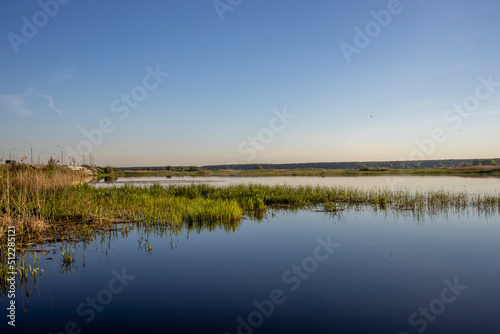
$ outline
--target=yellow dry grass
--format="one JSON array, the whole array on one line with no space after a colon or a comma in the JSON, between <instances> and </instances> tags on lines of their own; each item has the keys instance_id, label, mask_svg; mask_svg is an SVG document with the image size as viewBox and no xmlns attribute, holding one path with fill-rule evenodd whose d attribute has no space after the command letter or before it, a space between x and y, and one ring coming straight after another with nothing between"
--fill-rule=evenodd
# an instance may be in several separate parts
<instances>
[{"instance_id":1,"label":"yellow dry grass","mask_svg":"<svg viewBox=\"0 0 500 334\"><path fill-rule=\"evenodd\" d=\"M61 188L77 183L81 182L81 178L78 174L67 169L54 167L39 168L35 168L27 166L0 166L0 226L4 228L8 226L15 226L17 230L36 234L40 234L47 230L50 225L43 219L40 214L43 203L43 194L49 190ZM37 204L33 209L33 200Z\"/></svg>"}]
</instances>

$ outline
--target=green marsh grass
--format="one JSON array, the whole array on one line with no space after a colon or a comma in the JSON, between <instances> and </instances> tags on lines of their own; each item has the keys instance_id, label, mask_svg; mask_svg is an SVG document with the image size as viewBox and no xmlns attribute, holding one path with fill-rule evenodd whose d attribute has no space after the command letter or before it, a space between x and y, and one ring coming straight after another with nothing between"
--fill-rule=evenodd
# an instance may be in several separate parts
<instances>
[{"instance_id":1,"label":"green marsh grass","mask_svg":"<svg viewBox=\"0 0 500 334\"><path fill-rule=\"evenodd\" d=\"M76 253L75 250L68 246L62 246L61 249L61 258L62 262L64 265L68 265L74 262Z\"/></svg>"},{"instance_id":2,"label":"green marsh grass","mask_svg":"<svg viewBox=\"0 0 500 334\"><path fill-rule=\"evenodd\" d=\"M279 185L275 186L251 184L220 187L202 184L160 186L154 185L147 187L127 185L120 187L96 187L82 182L78 175L64 168L37 169L26 166L0 166L0 229L2 233L0 246L5 245L5 227L12 225L16 226L17 240L22 243L29 243L34 240L47 240L47 235L52 235L52 241L63 241L69 237L85 239L92 237L96 230L104 229L117 222L129 222L147 225L167 225L173 228L189 227L196 230L221 228L229 230L234 229L243 216L259 219L270 209L281 208L307 208L323 203L325 211L331 211L338 207L348 205L366 205L380 210L409 211L419 215L449 210L460 212L475 210L479 213L498 213L500 209L500 194L469 194L465 192L431 191L418 191L379 189L360 189L348 187L300 186Z\"/></svg>"},{"instance_id":3,"label":"green marsh grass","mask_svg":"<svg viewBox=\"0 0 500 334\"><path fill-rule=\"evenodd\" d=\"M78 175L66 169L37 169L26 166L14 167L0 166L0 229L5 230L6 226L15 225L19 241L26 242L42 238L48 234L61 234L56 241L63 241L62 232L85 239L90 237L97 229L104 229L117 222L130 222L145 225L167 225L173 228L187 227L198 229L206 228L211 229L219 227L230 230L244 217L255 218L263 217L269 209L282 208L307 208L323 203L325 210L331 211L338 207L348 205L366 205L381 210L409 211L419 215L449 210L458 211L475 210L479 212L498 213L500 209L500 194L469 194L465 192L392 190L386 189L361 189L349 187L301 186L278 185L274 186L251 184L217 187L212 185L200 184L160 186L154 185L147 187L127 185L120 187L96 187L82 182ZM2 236L0 243L6 242Z\"/></svg>"},{"instance_id":4,"label":"green marsh grass","mask_svg":"<svg viewBox=\"0 0 500 334\"><path fill-rule=\"evenodd\" d=\"M349 187L301 186L278 185L274 186L250 184L219 187L203 184L156 186L145 187L128 185L121 187L98 187L84 183L78 174L63 168L33 168L26 166L0 166L0 286L4 286L7 273L6 260L6 226L16 226L16 247L21 277L38 277L40 273L37 266L23 262L23 252L37 243L79 241L91 241L99 237L102 242L111 235L126 235L132 226L139 226L145 234L152 232L169 237L185 229L189 232L221 229L228 232L234 232L239 228L243 217L259 220L275 210L293 210L322 207L323 211L335 213L350 207L369 207L387 212L408 213L416 217L451 212L498 215L500 211L500 194L470 194L465 192L392 190L384 188L378 189L361 189ZM62 271L68 272L73 267L75 256L71 249L62 248ZM155 245L146 244L146 248L150 251Z\"/></svg>"}]
</instances>

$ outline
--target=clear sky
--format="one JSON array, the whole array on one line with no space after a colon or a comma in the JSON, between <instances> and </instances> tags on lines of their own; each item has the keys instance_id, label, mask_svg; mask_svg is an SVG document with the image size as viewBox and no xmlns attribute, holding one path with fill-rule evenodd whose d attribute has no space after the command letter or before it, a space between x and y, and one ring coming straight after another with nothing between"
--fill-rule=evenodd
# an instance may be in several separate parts
<instances>
[{"instance_id":1,"label":"clear sky","mask_svg":"<svg viewBox=\"0 0 500 334\"><path fill-rule=\"evenodd\" d=\"M195 165L237 163L264 163L500 157L500 19L500 1L430 0L375 1L279 0L119 0L52 0L32 1L6 0L0 2L0 158L8 159L10 149L13 158L30 157L30 142L34 161L60 156L59 144L64 150L65 159L75 155L80 164L82 151L93 154L97 165L131 166Z\"/></svg>"}]
</instances>

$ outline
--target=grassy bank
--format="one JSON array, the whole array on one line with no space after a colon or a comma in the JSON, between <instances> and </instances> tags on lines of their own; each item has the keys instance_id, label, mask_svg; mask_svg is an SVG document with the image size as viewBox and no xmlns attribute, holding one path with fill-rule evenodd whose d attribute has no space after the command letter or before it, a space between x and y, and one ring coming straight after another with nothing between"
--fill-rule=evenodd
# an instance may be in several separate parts
<instances>
[{"instance_id":1,"label":"grassy bank","mask_svg":"<svg viewBox=\"0 0 500 334\"><path fill-rule=\"evenodd\" d=\"M64 168L59 168L55 166L48 166L44 168L33 168L24 165L14 166L1 165L0 168L0 230L6 226L15 226L17 231L22 235L26 234L37 234L46 230L49 226L48 221L43 212L47 209L46 202L49 195L57 192L77 184L81 184L83 179L79 174Z\"/></svg>"},{"instance_id":2,"label":"grassy bank","mask_svg":"<svg viewBox=\"0 0 500 334\"><path fill-rule=\"evenodd\" d=\"M19 238L25 241L38 238L47 232L70 231L76 229L82 230L90 226L100 226L120 220L129 220L150 223L178 224L199 221L209 222L239 220L243 212L235 200L227 199L192 198L164 194L161 187L141 188L130 187L98 189L81 182L81 177L75 173L64 168L44 169L36 169L25 166L17 167L0 166L0 231L3 235L7 226L15 226Z\"/></svg>"}]
</instances>

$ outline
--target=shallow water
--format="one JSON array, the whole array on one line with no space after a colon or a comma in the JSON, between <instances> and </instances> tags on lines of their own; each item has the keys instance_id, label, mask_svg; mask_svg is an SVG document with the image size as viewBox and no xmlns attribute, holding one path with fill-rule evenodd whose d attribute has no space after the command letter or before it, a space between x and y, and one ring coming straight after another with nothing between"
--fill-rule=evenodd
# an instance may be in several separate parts
<instances>
[{"instance_id":1,"label":"shallow water","mask_svg":"<svg viewBox=\"0 0 500 334\"><path fill-rule=\"evenodd\" d=\"M400 175L394 176L336 176L314 177L295 177L291 176L281 177L235 177L221 176L199 177L127 177L114 179L114 182L106 182L102 180L96 183L95 186L122 186L126 184L144 185L159 184L161 185L201 183L221 186L254 183L254 184L275 185L283 185L283 184L295 186L308 185L337 186L354 187L364 189L377 188L400 189L407 189L411 191L417 191L439 190L443 189L456 192L461 191L466 191L470 193L484 193L495 194L500 193L500 177L484 176L437 176L427 175L423 176L413 175L404 176Z\"/></svg>"},{"instance_id":2,"label":"shallow water","mask_svg":"<svg viewBox=\"0 0 500 334\"><path fill-rule=\"evenodd\" d=\"M185 228L177 234L149 231L136 227L126 234L112 232L86 246L77 243L76 264L62 268L59 254L42 256L40 266L46 270L37 281L30 283L31 296L27 297L23 288L17 288L17 317L15 330L7 327L5 317L1 327L3 332L65 333L65 327L85 333L125 333L148 332L197 333L378 333L417 333L425 328L425 333L496 333L499 327L498 308L500 267L498 263L500 226L500 217L444 215L435 215L417 219L409 215L394 215L389 211L374 212L371 208L359 207L332 215L309 209L296 212L276 211L260 222L248 219L235 226L235 232L221 229L188 232ZM7 299L1 298L0 307L6 313ZM59 245L54 245L45 249L59 249Z\"/></svg>"}]
</instances>

